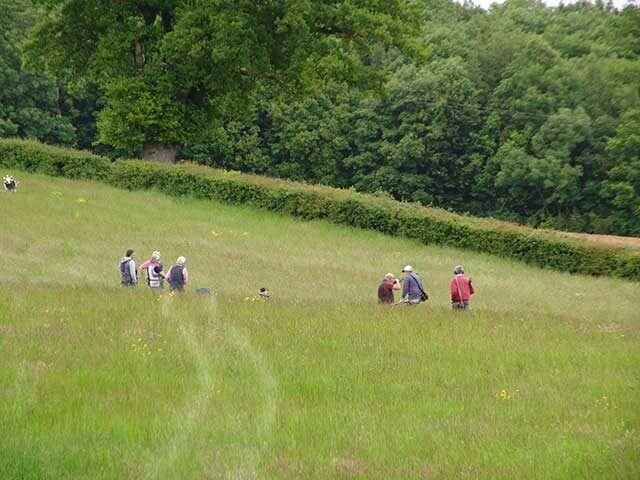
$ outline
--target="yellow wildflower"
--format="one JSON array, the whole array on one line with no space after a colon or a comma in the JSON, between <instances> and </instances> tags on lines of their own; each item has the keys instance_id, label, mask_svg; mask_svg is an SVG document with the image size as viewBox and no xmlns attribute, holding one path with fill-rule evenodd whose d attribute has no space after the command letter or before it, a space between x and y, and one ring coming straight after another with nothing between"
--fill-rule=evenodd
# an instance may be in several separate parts
<instances>
[{"instance_id":1,"label":"yellow wildflower","mask_svg":"<svg viewBox=\"0 0 640 480\"><path fill-rule=\"evenodd\" d=\"M511 398L511 396L507 390L506 389L502 389L501 391L496 394L496 398L497 397L503 400L507 400Z\"/></svg>"}]
</instances>

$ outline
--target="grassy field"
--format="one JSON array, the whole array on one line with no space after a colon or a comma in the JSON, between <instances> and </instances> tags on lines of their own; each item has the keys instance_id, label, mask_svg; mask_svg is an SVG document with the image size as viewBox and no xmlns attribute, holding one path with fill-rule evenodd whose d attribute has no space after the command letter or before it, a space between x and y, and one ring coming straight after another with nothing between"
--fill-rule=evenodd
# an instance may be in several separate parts
<instances>
[{"instance_id":1,"label":"grassy field","mask_svg":"<svg viewBox=\"0 0 640 480\"><path fill-rule=\"evenodd\" d=\"M640 478L640 315L638 311L638 284L609 278L589 278L545 271L486 255L434 247L319 222L303 222L263 212L191 200L174 200L152 192L132 193L89 182L76 182L18 173L22 183L17 194L0 194L3 223L0 241L0 478L181 478ZM139 261L158 248L166 265L185 254L193 287L210 287L216 295L156 296L143 287L125 291L118 286L117 263L127 247L136 248ZM431 301L415 308L387 308L376 305L375 289L384 273L398 271L409 262L423 276ZM477 288L472 314L455 314L448 308L448 285L453 265L464 263ZM264 285L274 294L268 303L246 300Z\"/></svg>"}]
</instances>

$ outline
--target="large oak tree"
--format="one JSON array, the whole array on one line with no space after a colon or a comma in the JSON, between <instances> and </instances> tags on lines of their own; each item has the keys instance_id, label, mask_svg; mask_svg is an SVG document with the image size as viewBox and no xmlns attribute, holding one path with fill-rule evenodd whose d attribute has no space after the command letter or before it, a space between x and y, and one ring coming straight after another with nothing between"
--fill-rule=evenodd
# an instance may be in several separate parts
<instances>
[{"instance_id":1,"label":"large oak tree","mask_svg":"<svg viewBox=\"0 0 640 480\"><path fill-rule=\"evenodd\" d=\"M417 55L421 54L420 47L411 43L411 38L416 38L417 18L409 0L45 0L46 14L34 32L29 51L31 62L54 73L69 72L71 80L95 82L105 93L105 107L98 117L99 141L134 151L142 147L143 157L173 162L180 143L208 140L219 120L247 105L252 90L259 82L266 82L288 96L315 90L328 80L337 80L372 88L381 78L368 63L368 55L378 45L395 46Z\"/></svg>"}]
</instances>

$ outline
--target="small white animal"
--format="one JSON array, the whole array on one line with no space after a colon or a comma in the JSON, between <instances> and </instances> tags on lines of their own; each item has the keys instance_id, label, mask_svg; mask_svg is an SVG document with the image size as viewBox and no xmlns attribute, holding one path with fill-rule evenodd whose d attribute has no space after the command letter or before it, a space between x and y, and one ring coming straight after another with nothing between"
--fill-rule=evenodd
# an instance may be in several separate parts
<instances>
[{"instance_id":1,"label":"small white animal","mask_svg":"<svg viewBox=\"0 0 640 480\"><path fill-rule=\"evenodd\" d=\"M19 183L14 177L10 175L7 175L3 177L3 182L5 190L11 192L15 192Z\"/></svg>"}]
</instances>

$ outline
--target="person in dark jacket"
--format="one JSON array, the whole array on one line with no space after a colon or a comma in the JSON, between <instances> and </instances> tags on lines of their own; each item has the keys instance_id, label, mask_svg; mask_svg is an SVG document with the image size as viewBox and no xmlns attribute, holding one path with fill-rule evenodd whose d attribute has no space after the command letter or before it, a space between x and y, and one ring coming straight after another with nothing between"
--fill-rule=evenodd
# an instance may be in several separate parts
<instances>
[{"instance_id":1,"label":"person in dark jacket","mask_svg":"<svg viewBox=\"0 0 640 480\"><path fill-rule=\"evenodd\" d=\"M167 273L167 280L169 283L171 291L183 291L185 286L188 282L188 272L186 266L185 267L186 260L184 256L179 256L175 264L171 266Z\"/></svg>"},{"instance_id":2,"label":"person in dark jacket","mask_svg":"<svg viewBox=\"0 0 640 480\"><path fill-rule=\"evenodd\" d=\"M418 274L413 271L413 267L410 265L406 265L403 269L404 276L402 288L402 295L403 303L411 305L417 304L427 299L423 297L424 288L422 280Z\"/></svg>"}]
</instances>

